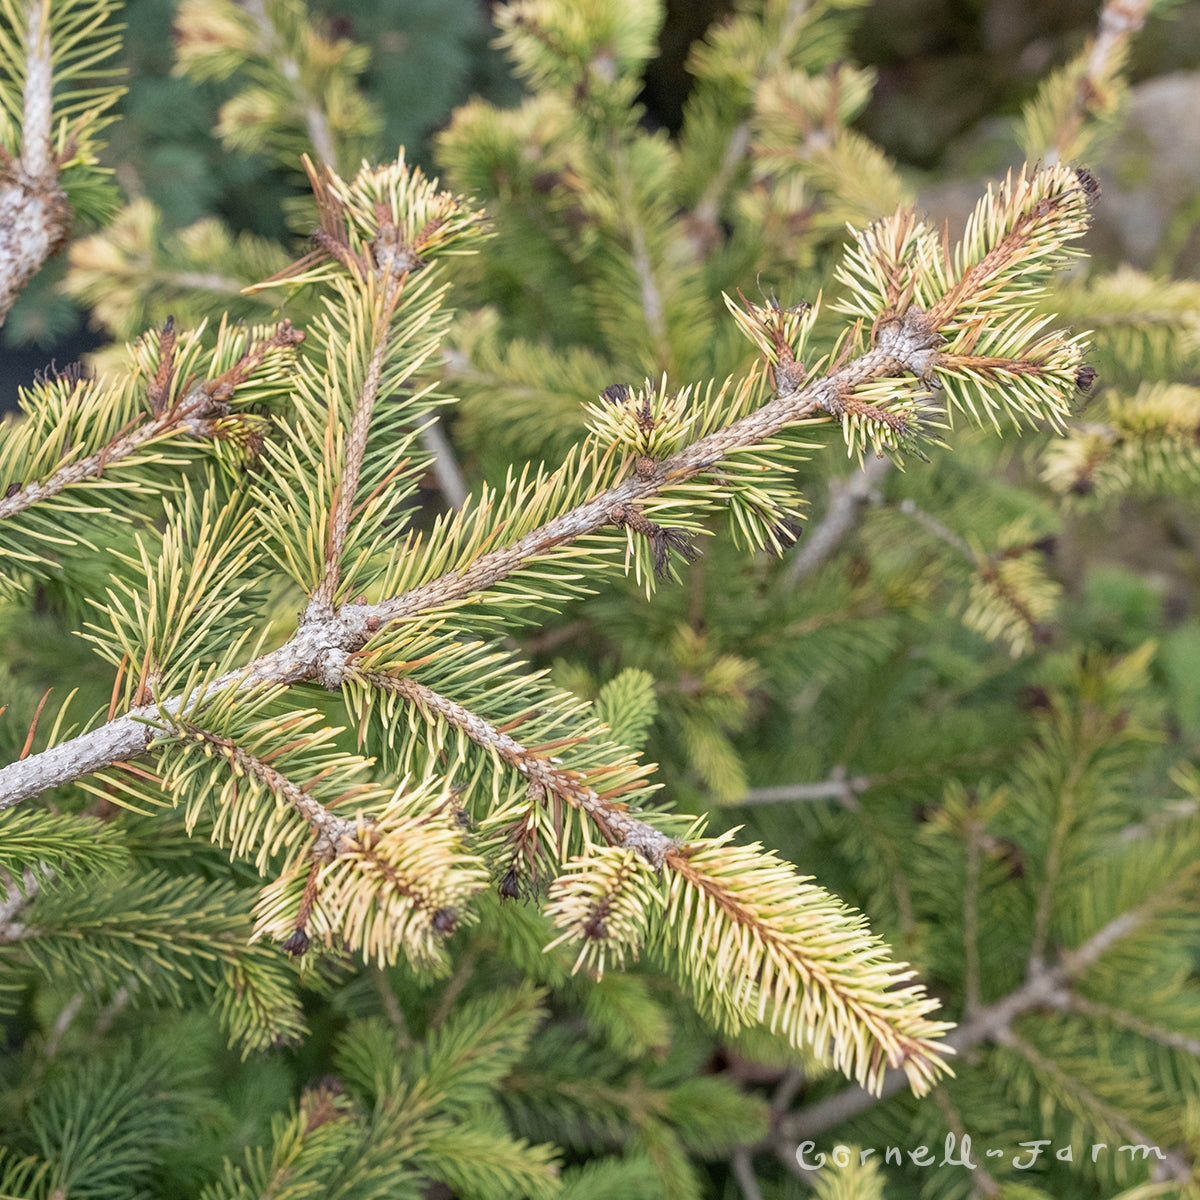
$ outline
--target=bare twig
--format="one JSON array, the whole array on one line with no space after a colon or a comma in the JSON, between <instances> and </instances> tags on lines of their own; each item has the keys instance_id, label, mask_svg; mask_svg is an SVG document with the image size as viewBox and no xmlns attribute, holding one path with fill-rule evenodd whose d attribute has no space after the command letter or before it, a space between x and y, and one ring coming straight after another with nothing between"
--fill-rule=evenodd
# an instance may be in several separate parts
<instances>
[{"instance_id":1,"label":"bare twig","mask_svg":"<svg viewBox=\"0 0 1200 1200\"><path fill-rule=\"evenodd\" d=\"M787 577L794 584L811 574L827 560L856 525L862 508L874 500L879 487L892 466L890 458L867 458L862 470L844 480L831 484L829 504L823 517L815 526L807 530L787 570Z\"/></svg>"},{"instance_id":2,"label":"bare twig","mask_svg":"<svg viewBox=\"0 0 1200 1200\"><path fill-rule=\"evenodd\" d=\"M784 785L750 789L735 803L744 805L759 804L816 801L828 799L843 800L868 790L876 783L868 776L848 777L844 767L838 766L833 769L826 780L813 783Z\"/></svg>"},{"instance_id":3,"label":"bare twig","mask_svg":"<svg viewBox=\"0 0 1200 1200\"><path fill-rule=\"evenodd\" d=\"M942 522L920 508L910 499L905 499L900 504L899 511L910 517L935 537L959 551L970 563L974 564L978 562L977 556L966 541Z\"/></svg>"},{"instance_id":4,"label":"bare twig","mask_svg":"<svg viewBox=\"0 0 1200 1200\"><path fill-rule=\"evenodd\" d=\"M763 1200L763 1194L755 1175L750 1151L745 1147L739 1147L733 1151L730 1161L732 1171L745 1200Z\"/></svg>"},{"instance_id":5,"label":"bare twig","mask_svg":"<svg viewBox=\"0 0 1200 1200\"><path fill-rule=\"evenodd\" d=\"M17 886L16 882L7 871L0 870L0 884L6 893L4 901L0 901L0 945L8 944L29 935L27 926L15 919L40 890L40 876L32 868L26 867L22 873L21 887Z\"/></svg>"},{"instance_id":6,"label":"bare twig","mask_svg":"<svg viewBox=\"0 0 1200 1200\"><path fill-rule=\"evenodd\" d=\"M1164 904L1177 896L1178 885L1168 888L1145 903L1114 918L1080 946L1063 954L1060 962L1052 968L1032 971L1024 984L999 1001L982 1008L947 1035L944 1046L960 1054L983 1044L999 1042L1020 1016L1036 1008L1070 1009L1075 997L1069 985L1118 942L1134 934ZM889 1068L877 1095L853 1086L780 1120L777 1146L782 1157L793 1154L801 1141L814 1138L902 1090L907 1083L903 1071Z\"/></svg>"},{"instance_id":7,"label":"bare twig","mask_svg":"<svg viewBox=\"0 0 1200 1200\"><path fill-rule=\"evenodd\" d=\"M969 1020L981 1007L981 979L979 953L979 894L983 824L972 811L968 817L966 831L966 876L963 898L964 984L964 1012Z\"/></svg>"},{"instance_id":8,"label":"bare twig","mask_svg":"<svg viewBox=\"0 0 1200 1200\"><path fill-rule=\"evenodd\" d=\"M421 437L433 460L432 469L440 490L447 504L456 511L462 509L468 499L468 492L462 472L449 440L437 415L431 412L417 419L422 422Z\"/></svg>"}]
</instances>

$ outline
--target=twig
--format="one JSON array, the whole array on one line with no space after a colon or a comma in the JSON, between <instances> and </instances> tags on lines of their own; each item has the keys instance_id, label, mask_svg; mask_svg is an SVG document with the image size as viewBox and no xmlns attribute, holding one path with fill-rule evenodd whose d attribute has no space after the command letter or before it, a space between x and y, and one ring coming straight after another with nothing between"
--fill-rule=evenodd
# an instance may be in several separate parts
<instances>
[{"instance_id":1,"label":"twig","mask_svg":"<svg viewBox=\"0 0 1200 1200\"><path fill-rule=\"evenodd\" d=\"M294 94L302 109L308 137L319 160L336 167L337 161L334 140L324 111L302 82L300 66L296 59L285 50L281 40L261 0L238 0L255 22L263 39L262 56L278 68L293 89Z\"/></svg>"},{"instance_id":2,"label":"twig","mask_svg":"<svg viewBox=\"0 0 1200 1200\"><path fill-rule=\"evenodd\" d=\"M954 1134L958 1144L963 1144L968 1135L964 1124L958 1111L950 1101L946 1087L940 1085L932 1091L932 1097L942 1114L947 1125ZM976 1164L976 1173L973 1178L971 1200L981 1196L994 1200L1002 1196L1002 1189L982 1164Z\"/></svg>"},{"instance_id":3,"label":"twig","mask_svg":"<svg viewBox=\"0 0 1200 1200\"><path fill-rule=\"evenodd\" d=\"M980 1010L946 1035L945 1047L959 1054L985 1043L998 1041L1021 1015L1036 1008L1070 1009L1074 997L1068 986L1117 942L1135 933L1174 892L1172 888L1142 905L1116 917L1075 950L1065 953L1056 967L1032 972L1025 983L1002 999ZM853 1086L780 1120L778 1137L783 1151L794 1154L800 1142L816 1137L900 1091L908 1082L902 1070L888 1069L877 1095Z\"/></svg>"},{"instance_id":4,"label":"twig","mask_svg":"<svg viewBox=\"0 0 1200 1200\"><path fill-rule=\"evenodd\" d=\"M745 1147L738 1147L733 1151L730 1161L732 1171L745 1200L763 1200L763 1195L754 1172L750 1151Z\"/></svg>"},{"instance_id":5,"label":"twig","mask_svg":"<svg viewBox=\"0 0 1200 1200\"><path fill-rule=\"evenodd\" d=\"M456 511L462 509L468 498L466 483L452 447L437 414L428 413L417 420L424 423L421 429L421 436L427 450L433 456L432 469L440 490L447 504Z\"/></svg>"},{"instance_id":6,"label":"twig","mask_svg":"<svg viewBox=\"0 0 1200 1200\"><path fill-rule=\"evenodd\" d=\"M942 522L920 508L910 499L904 499L899 506L899 511L910 517L935 537L956 549L972 564L978 563L977 556L966 541Z\"/></svg>"},{"instance_id":7,"label":"twig","mask_svg":"<svg viewBox=\"0 0 1200 1200\"><path fill-rule=\"evenodd\" d=\"M1038 1006L1064 1007L1066 1003L1065 988L1067 977L1065 971L1060 968L1045 973L1028 982L1000 1001L981 1010L975 1018L955 1028L945 1037L945 1047L960 1054L982 1043L995 1040L1000 1031L1008 1028L1012 1021L1025 1012ZM814 1138L902 1090L907 1081L902 1070L888 1069L878 1094L872 1094L856 1086L846 1088L837 1094L788 1116L780 1122L780 1134L790 1146L793 1153L801 1141Z\"/></svg>"},{"instance_id":8,"label":"twig","mask_svg":"<svg viewBox=\"0 0 1200 1200\"><path fill-rule=\"evenodd\" d=\"M29 507L88 479L98 478L104 471L152 443L174 434L191 434L200 438L210 433L210 419L225 412L225 403L243 377L260 364L269 350L299 344L305 336L284 320L271 336L252 346L231 368L215 379L196 385L170 408L134 427L122 429L98 452L69 464L44 481L31 483L0 500L0 519L9 518Z\"/></svg>"},{"instance_id":9,"label":"twig","mask_svg":"<svg viewBox=\"0 0 1200 1200\"><path fill-rule=\"evenodd\" d=\"M979 893L983 824L973 811L968 816L966 831L966 876L963 898L964 979L964 1013L969 1019L979 1010L981 1003L979 944Z\"/></svg>"},{"instance_id":10,"label":"twig","mask_svg":"<svg viewBox=\"0 0 1200 1200\"><path fill-rule=\"evenodd\" d=\"M376 342L355 406L346 442L345 458L329 516L329 531L326 539L323 574L310 599L306 615L312 620L327 620L333 616L333 602L341 576L341 561L354 510L363 459L366 453L372 415L376 401L388 344L387 323L399 291L397 287L383 307L374 331ZM395 281L389 274L389 285Z\"/></svg>"},{"instance_id":11,"label":"twig","mask_svg":"<svg viewBox=\"0 0 1200 1200\"><path fill-rule=\"evenodd\" d=\"M357 672L357 676L366 684L403 697L428 714L434 714L520 772L541 795L554 795L586 813L611 843L635 850L658 869L677 846L672 839L629 813L623 804L606 801L592 788L581 782L578 772L559 767L549 756L531 750L480 716L409 677L398 678L381 673Z\"/></svg>"},{"instance_id":12,"label":"twig","mask_svg":"<svg viewBox=\"0 0 1200 1200\"><path fill-rule=\"evenodd\" d=\"M845 537L856 525L862 507L875 499L878 488L892 466L890 458L868 458L862 470L845 480L831 484L829 504L820 522L813 528L806 530L797 552L787 570L787 577L793 585L811 574L831 556Z\"/></svg>"},{"instance_id":13,"label":"twig","mask_svg":"<svg viewBox=\"0 0 1200 1200\"><path fill-rule=\"evenodd\" d=\"M710 178L704 191L693 210L693 219L701 228L715 228L724 193L751 144L752 119L747 115L737 122L731 132L721 157L720 165ZM793 29L810 7L809 0L791 0L782 17L780 36L769 45L761 68L754 77L756 82L768 77L779 69L791 47ZM752 89L750 101L752 107L754 98Z\"/></svg>"},{"instance_id":14,"label":"twig","mask_svg":"<svg viewBox=\"0 0 1200 1200\"><path fill-rule=\"evenodd\" d=\"M80 993L75 993L64 1006L56 1019L44 1045L42 1053L47 1060L53 1058L57 1053L63 1038L84 1004L84 996Z\"/></svg>"},{"instance_id":15,"label":"twig","mask_svg":"<svg viewBox=\"0 0 1200 1200\"><path fill-rule=\"evenodd\" d=\"M1176 1032L1151 1023L1121 1009L1089 1000L1073 992L1069 998L1068 1010L1082 1014L1093 1020L1108 1023L1117 1028L1127 1030L1163 1046L1179 1050L1193 1058L1200 1058L1200 1039Z\"/></svg>"},{"instance_id":16,"label":"twig","mask_svg":"<svg viewBox=\"0 0 1200 1200\"><path fill-rule=\"evenodd\" d=\"M844 767L838 766L833 769L827 779L819 782L749 789L735 804L747 805L758 804L817 801L828 799L844 800L848 797L869 790L876 783L868 776L848 777Z\"/></svg>"},{"instance_id":17,"label":"twig","mask_svg":"<svg viewBox=\"0 0 1200 1200\"><path fill-rule=\"evenodd\" d=\"M58 183L58 170L52 143L53 105L53 58L48 19L51 6L43 0L30 0L25 7L27 23L23 40L25 52L21 155L19 159L0 158L0 326L22 288L69 236L73 213Z\"/></svg>"},{"instance_id":18,"label":"twig","mask_svg":"<svg viewBox=\"0 0 1200 1200\"><path fill-rule=\"evenodd\" d=\"M769 439L786 428L838 407L837 397L875 379L922 373L937 336L916 313L882 330L875 346L833 373L798 390L774 398L760 408L656 463L652 470L631 477L501 549L480 556L465 570L450 572L403 595L358 610L382 623L409 619L429 610L470 598L535 560L550 558L556 550L610 524L613 509L630 507L667 487L676 486L709 471L730 452Z\"/></svg>"},{"instance_id":19,"label":"twig","mask_svg":"<svg viewBox=\"0 0 1200 1200\"><path fill-rule=\"evenodd\" d=\"M0 869L0 883L6 894L5 899L0 902L0 945L8 944L28 935L27 926L13 920L37 894L40 888L40 877L32 868L26 867L22 873L22 886L19 888L9 872Z\"/></svg>"},{"instance_id":20,"label":"twig","mask_svg":"<svg viewBox=\"0 0 1200 1200\"><path fill-rule=\"evenodd\" d=\"M776 1115L781 1115L787 1111L799 1090L805 1082L805 1073L798 1068L792 1067L786 1070L779 1082L771 1101L771 1112Z\"/></svg>"},{"instance_id":21,"label":"twig","mask_svg":"<svg viewBox=\"0 0 1200 1200\"><path fill-rule=\"evenodd\" d=\"M1065 121L1053 131L1052 144L1043 148L1042 160L1050 164L1056 163L1071 146L1090 112L1102 107L1102 100L1106 96L1114 67L1130 38L1141 29L1150 7L1149 0L1106 0L1100 14L1097 36L1092 43L1084 71L1077 81L1074 104Z\"/></svg>"},{"instance_id":22,"label":"twig","mask_svg":"<svg viewBox=\"0 0 1200 1200\"><path fill-rule=\"evenodd\" d=\"M644 227L639 217L633 191L627 148L623 145L618 145L611 156L611 165L627 215L624 225L630 243L631 261L638 283L642 310L654 349L655 358L660 371L671 368L670 342L665 316L665 308L660 287L656 278Z\"/></svg>"}]
</instances>

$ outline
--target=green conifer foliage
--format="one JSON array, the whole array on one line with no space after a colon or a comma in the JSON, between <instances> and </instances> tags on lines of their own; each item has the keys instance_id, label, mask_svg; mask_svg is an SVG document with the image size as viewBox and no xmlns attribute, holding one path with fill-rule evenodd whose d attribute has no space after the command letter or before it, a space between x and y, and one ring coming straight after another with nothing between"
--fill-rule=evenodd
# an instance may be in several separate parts
<instances>
[{"instance_id":1,"label":"green conifer foliage","mask_svg":"<svg viewBox=\"0 0 1200 1200\"><path fill-rule=\"evenodd\" d=\"M230 88L217 130L231 154L261 153L307 183L286 208L303 244L234 235L215 218L175 231L138 199L73 248L68 284L128 346L32 382L0 442L0 630L16 650L0 672L0 1012L5 1020L0 1195L386 1197L794 1196L1195 1196L1198 783L1193 620L1154 644L1154 611L1119 573L1072 613L1054 549L1121 496L1195 501L1195 289L1129 272L1086 277L1079 249L1100 184L1075 162L1113 126L1142 5L1106 4L1095 39L1030 101L1017 134L1027 157L987 185L960 235L932 225L887 157L853 128L873 80L846 60L859 4L767 0L740 8L694 51L695 85L678 139L646 128L636 99L663 12L634 0L518 0L499 10L500 41L528 89L515 109L471 101L437 140L445 183L380 146L380 93L363 90L371 52L294 0L187 0L175 18L180 73ZM78 212L103 216L95 140L109 118L115 11L105 0L0 0L0 206L44 238L0 239L0 297L15 296ZM1031 1173L1014 1161L1034 1138L1051 1147ZM1080 416L1081 400L1111 367L1101 407Z\"/></svg>"}]
</instances>

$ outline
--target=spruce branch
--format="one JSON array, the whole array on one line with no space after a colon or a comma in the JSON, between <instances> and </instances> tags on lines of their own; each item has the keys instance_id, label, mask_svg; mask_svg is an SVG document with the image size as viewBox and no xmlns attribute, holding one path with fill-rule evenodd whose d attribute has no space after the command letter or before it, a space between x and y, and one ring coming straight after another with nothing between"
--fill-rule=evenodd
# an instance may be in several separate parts
<instances>
[{"instance_id":1,"label":"spruce branch","mask_svg":"<svg viewBox=\"0 0 1200 1200\"><path fill-rule=\"evenodd\" d=\"M928 314L915 307L877 327L871 347L830 373L771 399L759 407L555 517L502 548L476 555L470 564L374 604L342 606L330 619L306 619L287 644L221 679L218 685L258 686L265 682L290 683L322 677L320 664L339 661L362 648L374 634L390 625L453 609L529 566L568 554L573 543L611 524L613 510L680 488L740 452L775 438L792 426L843 411L839 398L876 379L899 379L899 389L937 369L941 333L931 326ZM137 719L155 715L145 707L74 740L0 770L0 808L117 760L135 757L147 747L148 731ZM1025 185L1001 204L991 198L984 211L1003 215L997 234L1004 247L1003 259L987 269L987 287L996 286L991 273L1012 269L1013 261L1036 258L1043 265L1049 254L1035 220L1022 218L1015 206L1020 197L1051 226L1045 236L1058 248L1067 234L1064 224L1078 232L1086 202L1073 171L1060 167L1047 172L1051 179ZM360 200L352 219L362 223L353 245L365 248L364 237L373 234L377 218L361 211ZM1040 391L1051 405L1061 404L1057 372L1045 376ZM1022 250L1013 227L1045 251ZM183 698L163 702L166 715L178 710ZM968 261L962 271L982 283L976 267ZM1074 343L1063 342L1062 351L1073 361ZM959 283L950 282L955 295L968 299ZM323 677L335 685L340 677L335 669ZM994 261L985 250L979 259ZM978 229L971 242L985 235ZM310 272L326 278L324 269Z\"/></svg>"},{"instance_id":2,"label":"spruce branch","mask_svg":"<svg viewBox=\"0 0 1200 1200\"><path fill-rule=\"evenodd\" d=\"M285 320L271 331L219 330L209 366L229 365L202 382L181 390L176 355L177 334L170 322L160 332L154 352L141 358L146 377L146 413L135 408L134 415L113 432L105 429L104 417L113 413L120 391L107 381L64 377L46 383L35 397L33 415L45 415L55 435L35 447L30 436L44 432L37 422L10 435L0 453L4 471L42 475L21 487L11 486L0 503L0 520L9 519L65 491L87 485L103 487L112 483L123 467L141 465L150 449L172 441L186 444L189 439L240 438L239 426L248 426L253 440L254 424L250 417L230 415L230 402L240 389L256 388L258 395L278 384L293 348L305 337ZM194 365L200 347L198 331L189 336L188 365ZM58 466L53 451L68 460L66 465Z\"/></svg>"},{"instance_id":3,"label":"spruce branch","mask_svg":"<svg viewBox=\"0 0 1200 1200\"><path fill-rule=\"evenodd\" d=\"M175 21L177 70L198 80L226 78L239 71L249 79L222 107L217 132L227 146L239 152L267 152L292 169L301 154L312 151L323 164L345 168L357 163L372 145L382 122L355 83L370 57L367 48L315 29L304 5L296 0L191 0L181 5Z\"/></svg>"},{"instance_id":4,"label":"spruce branch","mask_svg":"<svg viewBox=\"0 0 1200 1200\"><path fill-rule=\"evenodd\" d=\"M336 151L333 138L322 107L309 93L303 82L300 63L282 41L270 18L264 0L243 0L242 5L255 22L261 41L262 58L275 65L295 91L301 107L306 131L319 160L330 165L336 163Z\"/></svg>"},{"instance_id":5,"label":"spruce branch","mask_svg":"<svg viewBox=\"0 0 1200 1200\"><path fill-rule=\"evenodd\" d=\"M229 769L236 778L247 777L257 782L266 793L288 806L310 826L315 839L308 854L318 861L329 861L343 850L358 829L355 822L337 815L308 791L262 758L250 752L231 738L209 730L189 719L173 721L166 732L168 738L180 745L196 745L208 758L214 753L226 757ZM237 829L237 823L232 818L229 823L230 842L235 853L247 854L251 849L255 849L261 866L279 851L279 837L271 832L271 822L256 821L248 828ZM222 824L218 823L213 840L224 840ZM194 809L188 816L189 825L194 825L199 815ZM239 800L238 787L235 783L231 800Z\"/></svg>"},{"instance_id":6,"label":"spruce branch","mask_svg":"<svg viewBox=\"0 0 1200 1200\"><path fill-rule=\"evenodd\" d=\"M258 902L256 932L303 950L311 934L386 965L403 952L418 963L435 962L486 876L482 858L467 849L442 770L427 760L412 786L347 785L371 765L359 756L332 753L305 787L277 756L323 754L329 726L304 734L310 714L278 709L288 685L303 683L401 701L428 726L440 722L525 778L526 795L507 808L494 802L486 818L528 865L546 844L562 859L566 811L582 812L608 844L560 875L552 910L585 961L637 952L643 933L714 1017L732 1027L764 1023L875 1089L889 1067L902 1069L918 1093L945 1067L938 1040L947 1027L925 1015L934 1005L855 916L771 854L692 831L678 841L616 800L645 789L646 768L625 757L578 766L553 763L553 751L578 744L581 734L527 746L447 693L418 681L422 663L454 658L449 647L419 652L444 622L509 587L508 602L545 604L552 569L614 558L613 524L646 545L660 570L670 551L690 560L697 513L722 507L752 546L782 548L798 508L781 465L812 445L796 440L796 427L837 419L850 443L896 447L947 361L960 373L989 303L1007 314L977 383L986 393L1021 375L1020 412L1051 416L1073 382L1078 343L1032 330L1021 306L1086 222L1086 182L1065 166L1013 179L985 199L956 257L918 254L887 266L888 238L868 231L854 250L856 303L875 315L849 328L831 365L802 361L816 306L745 305L737 320L763 357L747 375L714 391L611 388L593 414L591 437L559 469L512 480L503 508L487 493L424 536L389 543L387 519L414 484L413 433L392 434L423 399L403 385L435 352L445 324L436 256L468 247L477 216L400 162L346 180L307 163L322 220L315 251L282 275L290 283L327 286L326 312L313 326L292 378L297 411L263 447L252 497L274 559L312 596L288 642L238 668L225 655L195 666L173 696L163 696L149 648L127 715L0 771L0 806L86 772L156 753L155 769L125 788L130 797L188 796L190 824L210 796L219 811L214 834L265 867L277 853L284 865ZM171 330L163 330L150 389L154 408L173 384ZM345 602L360 575L383 595ZM249 368L235 363L217 386L232 389ZM271 722L301 730L283 747ZM900 239L916 247L922 237L909 222ZM657 895L667 921L647 924ZM122 646L123 661L136 663L139 645ZM889 279L879 294L878 251ZM157 703L141 705L148 680Z\"/></svg>"},{"instance_id":7,"label":"spruce branch","mask_svg":"<svg viewBox=\"0 0 1200 1200\"><path fill-rule=\"evenodd\" d=\"M453 579L443 577L396 599L382 602L373 615L383 622L409 618L425 608L453 604L509 575L528 559L541 557L601 527L615 509L701 475L742 447L770 439L784 430L826 412L841 420L847 409L843 399L875 381L902 378L922 380L942 371L944 338L934 324L934 316L915 306L876 328L872 348L818 381L780 394L749 415L698 440L677 453L521 539L511 547L480 557L469 570ZM984 249L987 235L981 227L970 230L964 242L979 252L979 263L965 259L958 281L946 282L947 298L934 310L950 321L970 293L966 283L989 291L999 285L999 277L1030 273L1045 255L1060 249L1064 239L1079 235L1085 226L1086 198L1070 171L1053 183L1019 177L998 201L989 194L977 223L997 235L997 253ZM1058 338L1047 340L1029 386L1039 399L1049 400L1048 414L1065 411L1065 397L1074 389L1078 344ZM1034 213L1047 220L1046 236L1035 224ZM981 380L989 397L999 378ZM1009 373L1013 378L1021 373L1021 360L1015 360ZM1021 397L1021 408L1037 402Z\"/></svg>"},{"instance_id":8,"label":"spruce branch","mask_svg":"<svg viewBox=\"0 0 1200 1200\"><path fill-rule=\"evenodd\" d=\"M1148 1136L1121 1112L1026 1039L1009 1027L996 1033L996 1044L1020 1056L1067 1111L1072 1111L1105 1131L1136 1144L1154 1144L1154 1139ZM1184 1154L1173 1151L1165 1154L1160 1153L1166 1175L1181 1184L1194 1183L1194 1168Z\"/></svg>"},{"instance_id":9,"label":"spruce branch","mask_svg":"<svg viewBox=\"0 0 1200 1200\"><path fill-rule=\"evenodd\" d=\"M557 745L529 748L477 715L409 677L401 678L378 672L355 672L358 678L373 687L393 693L466 734L476 744L492 751L500 761L516 769L527 779L535 795L565 802L586 813L608 843L637 851L653 866L659 867L675 842L648 824L631 816L614 799L639 785L653 767L643 764L635 767L628 761L619 761L592 769L586 778L597 779L603 774L620 776L616 787L611 778L603 794L589 787L578 771L562 768L554 762L550 752L561 748Z\"/></svg>"},{"instance_id":10,"label":"spruce branch","mask_svg":"<svg viewBox=\"0 0 1200 1200\"><path fill-rule=\"evenodd\" d=\"M1196 883L1197 866L1191 863L1184 871L1136 907L1120 913L1078 946L1063 952L1055 964L1043 967L1032 962L1024 983L999 1000L982 1007L950 1031L943 1042L945 1049L960 1056L979 1046L999 1042L1011 1034L1015 1023L1024 1015L1044 1008L1069 1012L1074 1002L1077 982L1111 950L1133 937L1164 909L1178 903L1183 892ZM799 1142L815 1138L899 1092L907 1082L902 1071L889 1070L876 1093L853 1086L786 1116L779 1124L781 1152L784 1159L793 1158Z\"/></svg>"},{"instance_id":11,"label":"spruce branch","mask_svg":"<svg viewBox=\"0 0 1200 1200\"><path fill-rule=\"evenodd\" d=\"M104 29L116 7L115 0L70 0L52 4L47 0L6 0L0 7L0 110L14 114L20 125L4 120L0 128L0 326L19 293L47 259L59 251L69 238L74 216L72 197L87 210L104 204L86 190L95 185L101 172L91 170L67 192L59 175L67 166L95 167L95 136L112 118L104 116L121 92L115 86L96 86L92 81L105 73L103 66L119 47L119 36Z\"/></svg>"},{"instance_id":12,"label":"spruce branch","mask_svg":"<svg viewBox=\"0 0 1200 1200\"><path fill-rule=\"evenodd\" d=\"M63 246L69 237L73 213L58 183L56 162L51 143L53 112L53 46L50 34L50 5L43 0L29 0L25 5L6 4L1 15L6 27L0 31L0 43L14 67L23 60L22 115L20 157L14 160L5 147L0 147L0 325L24 285L40 268L43 262Z\"/></svg>"},{"instance_id":13,"label":"spruce branch","mask_svg":"<svg viewBox=\"0 0 1200 1200\"><path fill-rule=\"evenodd\" d=\"M925 1016L937 1004L915 986L901 986L914 972L892 961L884 946L866 931L862 919L846 912L829 894L800 880L789 865L756 847L732 846L726 835L689 842L668 855L667 911L671 920L671 936L680 946L679 974L693 982L699 996L714 991L716 1007L727 1006L736 1027L738 1015L750 1013L784 1034L793 1045L809 1046L871 1092L878 1089L888 1068L901 1070L915 1094L923 1094L946 1067L942 1038L949 1026Z\"/></svg>"},{"instance_id":14,"label":"spruce branch","mask_svg":"<svg viewBox=\"0 0 1200 1200\"><path fill-rule=\"evenodd\" d=\"M1128 85L1123 73L1133 37L1142 27L1152 6L1150 0L1106 0L1100 10L1097 33L1074 59L1043 82L1036 97L1024 107L1020 142L1027 155L1050 163L1085 159L1093 150L1098 139L1110 125Z\"/></svg>"}]
</instances>

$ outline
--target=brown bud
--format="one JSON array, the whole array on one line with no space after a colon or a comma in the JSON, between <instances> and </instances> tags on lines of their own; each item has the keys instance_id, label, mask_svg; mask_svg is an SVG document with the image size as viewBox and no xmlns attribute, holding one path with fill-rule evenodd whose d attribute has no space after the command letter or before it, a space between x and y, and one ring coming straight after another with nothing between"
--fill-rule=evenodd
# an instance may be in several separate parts
<instances>
[{"instance_id":1,"label":"brown bud","mask_svg":"<svg viewBox=\"0 0 1200 1200\"><path fill-rule=\"evenodd\" d=\"M589 938L597 940L603 939L608 937L608 933L607 928L602 918L598 915L594 915L583 925L583 932Z\"/></svg>"},{"instance_id":2,"label":"brown bud","mask_svg":"<svg viewBox=\"0 0 1200 1200\"><path fill-rule=\"evenodd\" d=\"M1053 708L1053 701L1051 695L1047 689L1040 685L1024 685L1017 693L1017 706L1024 711L1035 712L1050 712Z\"/></svg>"},{"instance_id":3,"label":"brown bud","mask_svg":"<svg viewBox=\"0 0 1200 1200\"><path fill-rule=\"evenodd\" d=\"M282 949L294 957L300 957L306 953L310 945L310 940L304 929L300 928L294 931L291 936L282 943Z\"/></svg>"},{"instance_id":4,"label":"brown bud","mask_svg":"<svg viewBox=\"0 0 1200 1200\"><path fill-rule=\"evenodd\" d=\"M803 531L802 523L785 518L778 522L774 530L777 543L781 552L791 548L799 541Z\"/></svg>"},{"instance_id":5,"label":"brown bud","mask_svg":"<svg viewBox=\"0 0 1200 1200\"><path fill-rule=\"evenodd\" d=\"M1084 194L1089 208L1094 206L1101 196L1101 189L1099 181L1094 174L1085 168L1076 168L1075 174L1080 187Z\"/></svg>"}]
</instances>

